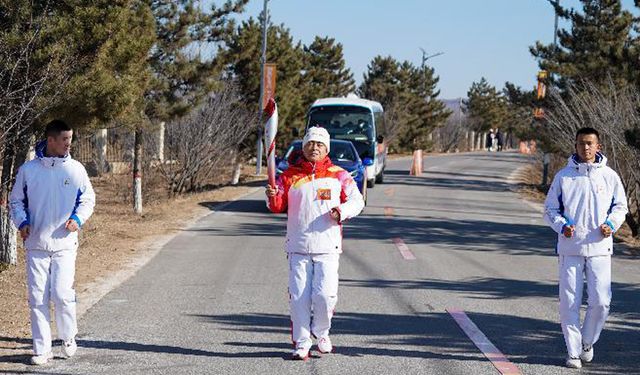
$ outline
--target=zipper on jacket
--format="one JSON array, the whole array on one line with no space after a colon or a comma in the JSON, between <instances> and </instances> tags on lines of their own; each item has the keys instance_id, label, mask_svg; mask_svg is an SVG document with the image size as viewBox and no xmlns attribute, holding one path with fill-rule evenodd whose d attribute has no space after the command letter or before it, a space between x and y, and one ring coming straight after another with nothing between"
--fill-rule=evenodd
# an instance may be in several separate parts
<instances>
[{"instance_id":1,"label":"zipper on jacket","mask_svg":"<svg viewBox=\"0 0 640 375\"><path fill-rule=\"evenodd\" d=\"M591 174L592 170L592 165L587 164L587 176L589 181L590 187L590 196L587 202L588 209L587 211L590 219L590 223L595 221L595 216L593 212L592 203L594 200L594 196L597 193L594 191L593 182ZM590 256L592 248L592 244L587 242L587 256ZM596 230L598 230L598 224L596 221Z\"/></svg>"}]
</instances>

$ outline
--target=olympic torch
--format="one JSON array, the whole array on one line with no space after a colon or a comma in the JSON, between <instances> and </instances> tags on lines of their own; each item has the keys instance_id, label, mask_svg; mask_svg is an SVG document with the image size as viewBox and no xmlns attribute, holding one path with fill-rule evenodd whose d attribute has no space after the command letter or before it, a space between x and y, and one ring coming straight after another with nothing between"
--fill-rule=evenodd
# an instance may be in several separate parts
<instances>
[{"instance_id":1,"label":"olympic torch","mask_svg":"<svg viewBox=\"0 0 640 375\"><path fill-rule=\"evenodd\" d=\"M266 148L268 181L272 188L276 186L275 172L276 168L275 155L275 141L277 132L278 120L278 116L277 105L274 99L270 97L265 109L265 114L267 119L265 125L265 132L264 139Z\"/></svg>"}]
</instances>

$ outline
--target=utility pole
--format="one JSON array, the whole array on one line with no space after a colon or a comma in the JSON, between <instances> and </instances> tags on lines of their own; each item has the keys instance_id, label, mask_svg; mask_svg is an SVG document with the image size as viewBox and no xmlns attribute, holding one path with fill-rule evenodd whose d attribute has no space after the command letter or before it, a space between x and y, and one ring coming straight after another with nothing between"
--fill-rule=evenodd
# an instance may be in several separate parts
<instances>
[{"instance_id":1,"label":"utility pole","mask_svg":"<svg viewBox=\"0 0 640 375\"><path fill-rule=\"evenodd\" d=\"M550 159L549 153L545 152L543 154L543 172L542 185L547 187L548 181L548 174ZM553 41L554 49L554 53L558 52L557 38L558 30L558 24L559 16L554 6L555 19L554 22L554 36ZM553 72L550 72L549 81L553 81ZM557 5L560 5L560 0L557 0Z\"/></svg>"},{"instance_id":2,"label":"utility pole","mask_svg":"<svg viewBox=\"0 0 640 375\"><path fill-rule=\"evenodd\" d=\"M427 52L422 48L419 49L422 51L422 59L421 68L424 76L423 83L423 92L425 93L427 92L426 81L426 63L428 59L444 54L444 52L439 52L431 55L427 55ZM431 131L428 135L428 139L430 143L432 140L432 132ZM424 97L425 101L429 101L431 99L428 97Z\"/></svg>"},{"instance_id":3,"label":"utility pole","mask_svg":"<svg viewBox=\"0 0 640 375\"><path fill-rule=\"evenodd\" d=\"M262 139L263 129L262 118L263 112L264 78L264 67L266 63L267 36L268 20L268 0L264 0L262 16L263 25L262 36L261 74L259 104L259 121L257 129L257 140L256 175L261 175L263 143Z\"/></svg>"}]
</instances>

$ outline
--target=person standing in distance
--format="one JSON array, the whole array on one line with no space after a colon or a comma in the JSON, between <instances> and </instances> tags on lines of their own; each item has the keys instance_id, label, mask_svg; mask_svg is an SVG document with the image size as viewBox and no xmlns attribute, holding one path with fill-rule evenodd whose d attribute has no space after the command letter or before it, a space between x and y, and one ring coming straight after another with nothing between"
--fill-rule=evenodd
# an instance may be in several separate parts
<instances>
[{"instance_id":1,"label":"person standing in distance","mask_svg":"<svg viewBox=\"0 0 640 375\"><path fill-rule=\"evenodd\" d=\"M566 166L556 174L546 198L544 219L558 235L557 252L559 256L559 288L561 325L568 353L565 365L570 368L581 368L583 363L592 362L594 355L594 345L598 340L609 312L611 297L611 256L613 252L613 242L612 235L624 222L628 209L624 188L617 173L607 165L607 159L601 152L601 146L597 130L586 127L577 131L575 144L576 152L570 157ZM580 310L583 296L584 276L587 282L588 305L584 322L580 325Z\"/></svg>"},{"instance_id":2,"label":"person standing in distance","mask_svg":"<svg viewBox=\"0 0 640 375\"><path fill-rule=\"evenodd\" d=\"M43 365L53 358L49 303L53 299L58 338L62 340L62 356L66 358L73 356L78 348L75 339L77 333L76 298L74 289L75 263L78 246L78 231L92 214L95 203L95 195L86 171L81 163L71 158L69 153L73 135L72 129L62 120L54 120L46 125L45 134L46 139L36 145L36 158L23 164L19 169L10 197L11 216L23 239L26 251L27 284L34 355L30 358L33 365Z\"/></svg>"},{"instance_id":3,"label":"person standing in distance","mask_svg":"<svg viewBox=\"0 0 640 375\"><path fill-rule=\"evenodd\" d=\"M295 347L292 354L292 359L307 360L312 344L312 335L317 339L318 352L329 353L333 351L333 346L329 336L331 321L337 301L339 260L342 249L342 222L356 216L364 209L364 200L355 182L347 171L333 164L328 156L330 145L330 137L326 129L319 127L310 127L303 139L302 155L293 153L289 159L290 166L276 181L276 186L267 186L266 191L268 208L274 213L287 212L287 223L286 248L289 264L289 281L290 311L292 326L292 340Z\"/></svg>"}]
</instances>

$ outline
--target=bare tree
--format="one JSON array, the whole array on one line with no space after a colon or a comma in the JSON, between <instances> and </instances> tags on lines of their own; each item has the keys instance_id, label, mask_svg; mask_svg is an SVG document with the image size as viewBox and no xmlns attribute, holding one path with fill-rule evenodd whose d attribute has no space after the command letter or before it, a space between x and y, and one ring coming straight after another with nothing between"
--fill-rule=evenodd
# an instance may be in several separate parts
<instances>
[{"instance_id":1,"label":"bare tree","mask_svg":"<svg viewBox=\"0 0 640 375\"><path fill-rule=\"evenodd\" d=\"M468 151L470 148L471 139L469 141L471 125L471 120L459 112L456 112L449 117L443 126L436 129L435 133L437 136L435 137L436 141L435 148L442 152L447 152Z\"/></svg>"},{"instance_id":2,"label":"bare tree","mask_svg":"<svg viewBox=\"0 0 640 375\"><path fill-rule=\"evenodd\" d=\"M617 87L611 79L607 85L599 87L589 82L583 82L568 85L566 93L562 94L556 90L550 90L551 109L547 111L546 131L550 132L549 137L562 150L574 150L575 134L579 128L589 126L599 130L604 152L607 156L610 164L619 174L626 191L630 210L626 220L634 237L640 236L640 151L628 144L625 138L625 132L635 128L640 121L640 93L635 87Z\"/></svg>"},{"instance_id":3,"label":"bare tree","mask_svg":"<svg viewBox=\"0 0 640 375\"><path fill-rule=\"evenodd\" d=\"M177 194L200 189L213 175L220 167L232 164L238 146L252 130L250 124L255 123L254 115L247 111L242 104L240 95L233 84L226 82L221 90L209 96L200 107L187 116L166 125L165 141L166 145L164 162L158 164L158 169L165 179L172 194Z\"/></svg>"}]
</instances>

